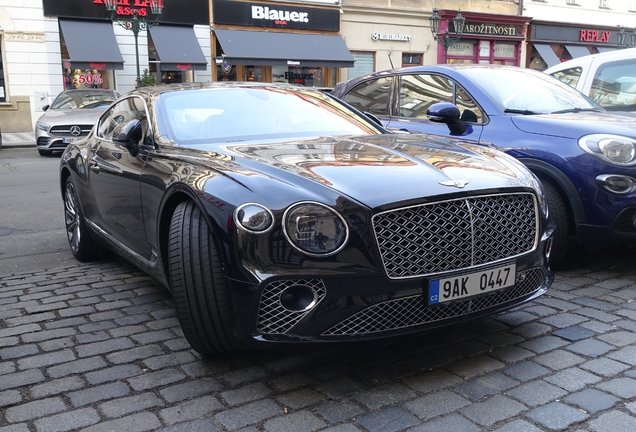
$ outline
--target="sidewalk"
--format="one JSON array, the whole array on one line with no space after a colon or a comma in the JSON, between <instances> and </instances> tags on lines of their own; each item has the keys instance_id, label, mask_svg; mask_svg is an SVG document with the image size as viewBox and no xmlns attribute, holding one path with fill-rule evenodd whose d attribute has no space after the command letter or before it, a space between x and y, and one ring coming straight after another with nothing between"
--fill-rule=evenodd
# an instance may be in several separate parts
<instances>
[{"instance_id":1,"label":"sidewalk","mask_svg":"<svg viewBox=\"0 0 636 432\"><path fill-rule=\"evenodd\" d=\"M30 132L8 133L2 132L2 148L21 147L35 147L35 136L34 132Z\"/></svg>"}]
</instances>

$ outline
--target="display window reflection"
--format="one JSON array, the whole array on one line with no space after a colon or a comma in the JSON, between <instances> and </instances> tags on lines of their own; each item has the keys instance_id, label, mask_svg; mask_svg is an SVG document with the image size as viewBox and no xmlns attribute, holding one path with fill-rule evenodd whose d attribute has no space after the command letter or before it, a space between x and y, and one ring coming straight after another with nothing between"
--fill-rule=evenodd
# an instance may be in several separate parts
<instances>
[{"instance_id":1,"label":"display window reflection","mask_svg":"<svg viewBox=\"0 0 636 432\"><path fill-rule=\"evenodd\" d=\"M326 74L327 76L326 68L316 67L272 66L272 82L282 82L304 86L317 87L322 87L326 86Z\"/></svg>"},{"instance_id":2,"label":"display window reflection","mask_svg":"<svg viewBox=\"0 0 636 432\"><path fill-rule=\"evenodd\" d=\"M70 67L70 62L66 61L63 61L63 84L65 90L80 89L96 89L100 88L107 89L113 89L114 87L113 71L109 70L85 69L78 69Z\"/></svg>"}]
</instances>

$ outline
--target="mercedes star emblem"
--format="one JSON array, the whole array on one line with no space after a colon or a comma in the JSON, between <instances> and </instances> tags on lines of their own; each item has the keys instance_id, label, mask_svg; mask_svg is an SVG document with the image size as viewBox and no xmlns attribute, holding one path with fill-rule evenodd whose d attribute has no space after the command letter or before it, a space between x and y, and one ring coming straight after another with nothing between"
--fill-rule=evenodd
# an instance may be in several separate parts
<instances>
[{"instance_id":1,"label":"mercedes star emblem","mask_svg":"<svg viewBox=\"0 0 636 432\"><path fill-rule=\"evenodd\" d=\"M71 135L76 137L81 135L82 131L80 127L76 125L70 128L70 133Z\"/></svg>"}]
</instances>

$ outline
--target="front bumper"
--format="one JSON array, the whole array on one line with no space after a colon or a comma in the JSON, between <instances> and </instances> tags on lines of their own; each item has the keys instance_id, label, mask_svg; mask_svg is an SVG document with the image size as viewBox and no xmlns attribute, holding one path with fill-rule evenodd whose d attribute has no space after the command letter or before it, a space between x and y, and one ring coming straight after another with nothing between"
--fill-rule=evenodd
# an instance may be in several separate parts
<instances>
[{"instance_id":1,"label":"front bumper","mask_svg":"<svg viewBox=\"0 0 636 432\"><path fill-rule=\"evenodd\" d=\"M36 147L40 150L64 150L69 144L80 140L87 136L92 128L92 125L78 125L81 131L78 135L77 132L71 133L71 127L77 125L57 125L55 126L49 127L47 131L36 128L35 136L36 138Z\"/></svg>"},{"instance_id":2,"label":"front bumper","mask_svg":"<svg viewBox=\"0 0 636 432\"><path fill-rule=\"evenodd\" d=\"M497 267L500 263L431 277L399 281L391 280L383 276L334 277L266 280L253 292L249 314L251 318L249 327L243 327L245 341L252 346L265 347L284 344L346 342L383 339L424 332L494 314L533 299L545 293L552 283L554 276L548 269L545 256L551 239L545 238L535 251L507 262L515 262L517 271L516 283L510 287L445 303L428 305L428 289L430 280ZM306 310L291 311L286 308L281 299L281 293L293 286L301 286L315 293L315 304Z\"/></svg>"}]
</instances>

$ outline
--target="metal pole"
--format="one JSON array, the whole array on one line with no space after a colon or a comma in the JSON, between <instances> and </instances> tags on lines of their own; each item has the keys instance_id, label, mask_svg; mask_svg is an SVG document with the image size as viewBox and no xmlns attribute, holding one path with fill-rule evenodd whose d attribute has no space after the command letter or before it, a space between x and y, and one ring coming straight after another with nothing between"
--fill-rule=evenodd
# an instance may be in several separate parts
<instances>
[{"instance_id":1,"label":"metal pole","mask_svg":"<svg viewBox=\"0 0 636 432\"><path fill-rule=\"evenodd\" d=\"M140 29L140 25L139 20L135 13L132 20L132 29L134 37L135 44L136 64L136 74L137 72L136 81L136 88L142 88L142 83L140 73L140 62L139 57L138 38L138 34Z\"/></svg>"}]
</instances>

